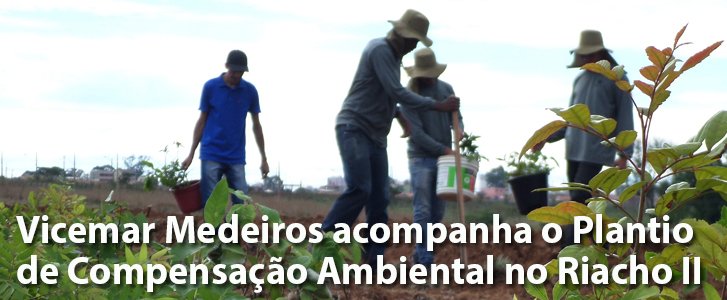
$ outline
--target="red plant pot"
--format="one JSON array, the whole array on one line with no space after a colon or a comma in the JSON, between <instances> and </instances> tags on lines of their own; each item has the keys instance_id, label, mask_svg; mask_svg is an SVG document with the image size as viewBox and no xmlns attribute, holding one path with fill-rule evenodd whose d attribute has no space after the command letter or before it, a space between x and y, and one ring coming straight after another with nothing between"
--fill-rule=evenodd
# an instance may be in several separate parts
<instances>
[{"instance_id":1,"label":"red plant pot","mask_svg":"<svg viewBox=\"0 0 727 300\"><path fill-rule=\"evenodd\" d=\"M196 211L202 209L201 193L200 188L200 184L199 180L193 180L186 183L180 185L174 188L170 189L174 196L180 209L184 214L188 214Z\"/></svg>"}]
</instances>

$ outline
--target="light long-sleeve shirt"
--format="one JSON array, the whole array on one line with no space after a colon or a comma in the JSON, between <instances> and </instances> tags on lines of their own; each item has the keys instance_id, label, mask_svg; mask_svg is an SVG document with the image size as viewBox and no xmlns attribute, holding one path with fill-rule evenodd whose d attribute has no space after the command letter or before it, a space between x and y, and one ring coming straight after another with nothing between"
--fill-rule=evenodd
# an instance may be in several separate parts
<instances>
[{"instance_id":1,"label":"light long-sleeve shirt","mask_svg":"<svg viewBox=\"0 0 727 300\"><path fill-rule=\"evenodd\" d=\"M421 110L413 109L405 105L401 105L401 111L404 116L409 122L411 134L408 141L408 146L407 153L409 158L435 158L443 155L446 148L452 149L452 113L429 110ZM441 80L437 80L435 84L430 86L420 87L418 92L420 95L430 97L436 101L444 101L449 96L455 94L451 85ZM462 117L458 112L460 128L463 128Z\"/></svg>"},{"instance_id":2,"label":"light long-sleeve shirt","mask_svg":"<svg viewBox=\"0 0 727 300\"><path fill-rule=\"evenodd\" d=\"M586 104L589 108L591 115L599 115L616 120L617 125L611 136L612 137L625 130L633 130L634 126L633 119L633 106L630 93L620 90L613 81L599 74L588 71L584 71L576 77L570 102L571 106L577 104ZM549 143L566 137L566 160L595 163L608 166L613 164L616 152L615 148L601 144L602 139L578 129L568 128L555 134L548 139ZM626 155L631 156L633 152L633 145L625 149Z\"/></svg>"},{"instance_id":3,"label":"light long-sleeve shirt","mask_svg":"<svg viewBox=\"0 0 727 300\"><path fill-rule=\"evenodd\" d=\"M349 92L336 119L336 125L350 124L359 128L379 146L386 147L388 134L390 130L397 102L417 109L431 109L434 103L433 99L420 96L408 90L401 85L400 72L401 60L383 37L369 41L363 52Z\"/></svg>"}]
</instances>

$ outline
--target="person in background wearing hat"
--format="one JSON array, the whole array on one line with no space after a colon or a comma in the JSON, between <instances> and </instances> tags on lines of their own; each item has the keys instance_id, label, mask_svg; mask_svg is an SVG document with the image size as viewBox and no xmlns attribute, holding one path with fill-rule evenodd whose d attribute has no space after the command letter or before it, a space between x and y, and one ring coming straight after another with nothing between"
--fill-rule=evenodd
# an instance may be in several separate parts
<instances>
[{"instance_id":1,"label":"person in background wearing hat","mask_svg":"<svg viewBox=\"0 0 727 300\"><path fill-rule=\"evenodd\" d=\"M188 157L182 162L182 168L186 170L192 163L197 146L201 143L200 155L201 165L201 190L203 207L216 185L224 174L231 189L248 192L248 186L246 182L245 173L246 115L250 113L252 120L252 129L262 160L260 168L263 179L267 176L269 169L265 152L263 130L258 116L260 109L258 94L254 85L242 79L244 72L248 71L247 60L245 53L239 50L234 50L229 53L225 66L228 71L209 80L204 85L199 108L200 114L194 128L192 145ZM233 203L243 203L238 197L232 196Z\"/></svg>"},{"instance_id":2,"label":"person in background wearing hat","mask_svg":"<svg viewBox=\"0 0 727 300\"><path fill-rule=\"evenodd\" d=\"M371 40L364 49L349 92L336 119L336 136L344 171L344 176L347 188L335 201L322 224L323 231L336 231L338 223L347 223L350 227L364 208L366 212L366 222L370 228L376 223L388 223L389 185L387 139L396 110L397 103L406 104L415 109L450 111L458 110L460 100L452 95L444 101L439 101L418 95L404 88L400 81L400 69L402 57L413 50L419 41L428 47L433 43L427 36L429 21L423 14L414 10L407 10L399 20L391 21L393 28L386 37ZM364 245L364 261L375 268L377 256L384 254L385 244L368 243Z\"/></svg>"},{"instance_id":3,"label":"person in background wearing hat","mask_svg":"<svg viewBox=\"0 0 727 300\"><path fill-rule=\"evenodd\" d=\"M424 232L428 231L428 223L438 223L442 221L445 209L444 202L436 194L437 161L440 156L454 154L452 147L452 130L453 122L452 113L412 109L402 104L401 111L408 123L410 130L407 153L409 160L410 181L413 192L413 222L419 224ZM453 86L437 78L445 71L447 65L437 63L435 53L429 48L425 48L415 52L415 65L404 68L410 77L408 88L420 95L430 97L436 101L444 101L450 95L454 95ZM434 251L426 251L426 237L424 233L422 243L416 244L412 263L419 264L429 267L434 261ZM460 132L464 132L460 114L458 114L460 121Z\"/></svg>"},{"instance_id":4,"label":"person in background wearing hat","mask_svg":"<svg viewBox=\"0 0 727 300\"><path fill-rule=\"evenodd\" d=\"M600 115L607 118L612 118L617 121L617 126L611 136L615 136L625 130L633 130L633 106L630 93L620 90L615 83L602 75L584 70L575 79L569 105L586 104L592 115ZM616 156L615 148L602 145L600 138L577 129L568 128L559 131L548 138L547 142L554 142L565 138L568 181L586 184L601 171L602 167L614 165L620 168L625 168L628 158L620 154ZM571 51L574 55L574 61L568 68L578 68L588 63L593 63L603 60L609 61L612 67L618 64L604 45L601 32L593 30L584 30L581 34L579 47ZM561 246L565 247L574 243L573 229L572 225L564 228ZM570 191L571 200L582 203L591 197L590 193L578 190ZM633 145L624 151L629 157L633 151ZM544 147L542 143L535 146L533 150L538 151ZM624 80L629 80L624 76Z\"/></svg>"}]
</instances>

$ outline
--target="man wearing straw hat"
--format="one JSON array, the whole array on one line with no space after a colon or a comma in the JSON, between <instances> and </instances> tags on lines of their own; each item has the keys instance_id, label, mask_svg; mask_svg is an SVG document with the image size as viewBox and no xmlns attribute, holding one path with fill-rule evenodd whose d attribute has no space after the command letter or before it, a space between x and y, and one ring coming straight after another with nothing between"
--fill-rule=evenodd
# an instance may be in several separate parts
<instances>
[{"instance_id":1,"label":"man wearing straw hat","mask_svg":"<svg viewBox=\"0 0 727 300\"><path fill-rule=\"evenodd\" d=\"M445 207L444 202L436 194L437 161L440 156L453 154L451 129L453 125L452 114L445 112L418 110L403 105L401 110L403 115L408 122L411 134L408 140L408 147L407 151L411 184L413 192L413 222L419 224L425 233L428 229L428 223L439 223L443 219ZM415 52L415 65L404 68L410 77L408 88L420 95L430 97L438 101L445 101L448 96L454 94L452 86L444 81L438 79L448 65L437 62L434 52L428 47ZM426 251L427 235L423 233L423 242L416 245L412 263L419 264L429 267L434 261L434 251ZM460 127L459 131L463 130L460 113L458 115Z\"/></svg>"},{"instance_id":2,"label":"man wearing straw hat","mask_svg":"<svg viewBox=\"0 0 727 300\"><path fill-rule=\"evenodd\" d=\"M615 136L623 130L633 130L633 106L630 93L620 90L615 83L602 75L584 70L576 77L569 105L582 104L587 104L592 115L600 115L607 118L612 118L617 121L617 126L611 136ZM567 128L556 133L549 137L548 142L554 142L566 138L567 173L569 182L576 182L586 184L601 171L602 167L614 165L624 169L628 158L620 154L616 156L615 148L602 145L600 138L577 129ZM604 45L601 32L593 30L583 30L581 34L579 46L570 52L574 54L574 60L568 68L578 68L586 64L606 60L614 67L618 64ZM573 244L573 225L564 228L563 237L560 243L562 247ZM583 203L591 197L590 193L578 190L570 191L571 200ZM629 157L633 151L633 145L624 151ZM535 146L533 150L537 151L543 148L541 144ZM629 80L624 76L624 80Z\"/></svg>"},{"instance_id":3,"label":"man wearing straw hat","mask_svg":"<svg viewBox=\"0 0 727 300\"><path fill-rule=\"evenodd\" d=\"M452 95L445 101L438 101L418 95L404 88L400 81L400 69L402 57L413 50L419 41L428 47L433 43L427 36L429 21L424 15L417 11L409 9L405 12L399 20L391 21L393 27L385 38L372 39L364 49L349 92L336 119L336 136L344 171L344 176L347 188L334 202L322 225L323 231L333 231L339 229L335 224L344 223L350 227L364 208L366 212L366 222L370 228L375 224L388 222L387 208L389 203L389 191L388 158L386 149L387 139L396 110L397 103L405 104L417 109L448 111L458 110L460 100ZM365 252L364 261L375 267L377 256L384 254L385 244L368 243L364 247Z\"/></svg>"}]
</instances>

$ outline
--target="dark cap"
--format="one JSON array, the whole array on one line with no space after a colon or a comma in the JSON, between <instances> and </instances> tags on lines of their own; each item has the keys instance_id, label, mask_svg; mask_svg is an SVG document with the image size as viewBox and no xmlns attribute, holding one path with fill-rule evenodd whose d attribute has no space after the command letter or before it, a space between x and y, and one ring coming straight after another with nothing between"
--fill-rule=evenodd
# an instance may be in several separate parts
<instances>
[{"instance_id":1,"label":"dark cap","mask_svg":"<svg viewBox=\"0 0 727 300\"><path fill-rule=\"evenodd\" d=\"M232 50L228 55L227 59L226 66L230 71L240 72L241 71L248 71L247 61L247 57L245 53L239 50Z\"/></svg>"}]
</instances>

